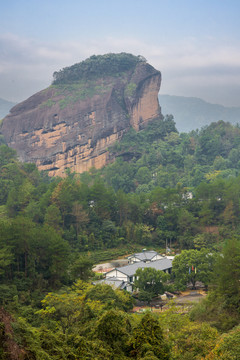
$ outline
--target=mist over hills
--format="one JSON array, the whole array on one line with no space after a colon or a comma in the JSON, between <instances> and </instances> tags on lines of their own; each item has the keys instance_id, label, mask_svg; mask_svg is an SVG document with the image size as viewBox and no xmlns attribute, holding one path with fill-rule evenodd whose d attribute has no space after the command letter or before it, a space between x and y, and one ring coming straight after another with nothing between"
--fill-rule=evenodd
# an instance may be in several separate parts
<instances>
[{"instance_id":1,"label":"mist over hills","mask_svg":"<svg viewBox=\"0 0 240 360\"><path fill-rule=\"evenodd\" d=\"M170 114L174 115L174 121L176 122L176 126L179 132L188 132L192 130L199 129L204 126L208 125L212 122L216 122L221 120L235 124L240 122L240 107L226 107L221 105L209 103L199 98L167 95L159 95L159 101L162 111L163 115Z\"/></svg>"},{"instance_id":2,"label":"mist over hills","mask_svg":"<svg viewBox=\"0 0 240 360\"><path fill-rule=\"evenodd\" d=\"M1 98L0 99L0 119L6 116L9 112L11 108L15 105L16 105L16 103L5 100Z\"/></svg>"}]
</instances>

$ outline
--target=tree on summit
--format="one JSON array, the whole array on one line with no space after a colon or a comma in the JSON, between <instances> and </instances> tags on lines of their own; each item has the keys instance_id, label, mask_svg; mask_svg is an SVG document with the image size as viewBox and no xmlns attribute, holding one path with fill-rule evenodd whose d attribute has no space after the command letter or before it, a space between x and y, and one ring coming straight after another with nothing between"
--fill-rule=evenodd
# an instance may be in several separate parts
<instances>
[{"instance_id":1,"label":"tree on summit","mask_svg":"<svg viewBox=\"0 0 240 360\"><path fill-rule=\"evenodd\" d=\"M118 54L111 53L103 55L93 55L89 58L79 63L73 65L69 67L66 67L59 71L53 73L53 85L64 84L81 80L86 80L99 78L105 76L115 76L120 73L133 69L137 63L146 62L145 58L141 56L135 56L131 54L122 52Z\"/></svg>"}]
</instances>

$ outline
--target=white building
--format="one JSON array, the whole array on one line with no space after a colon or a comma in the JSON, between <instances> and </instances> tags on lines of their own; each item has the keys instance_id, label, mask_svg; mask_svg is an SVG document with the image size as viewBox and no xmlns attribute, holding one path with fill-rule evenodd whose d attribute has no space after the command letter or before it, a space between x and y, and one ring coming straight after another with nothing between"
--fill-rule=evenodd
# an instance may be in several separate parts
<instances>
[{"instance_id":1,"label":"white building","mask_svg":"<svg viewBox=\"0 0 240 360\"><path fill-rule=\"evenodd\" d=\"M124 266L115 268L109 271L105 275L105 279L95 282L97 283L102 282L111 285L116 288L124 289L128 291L132 291L134 283L136 279L135 274L138 268L143 268L141 269L148 268L152 268L163 271L167 273L171 273L172 265L172 259L167 258L169 257L162 256L155 251L142 251L144 252L134 254L128 257L129 265Z\"/></svg>"},{"instance_id":2,"label":"white building","mask_svg":"<svg viewBox=\"0 0 240 360\"><path fill-rule=\"evenodd\" d=\"M121 267L116 268L106 273L106 281L112 278L124 281L125 284L129 284L133 285L136 279L135 274L137 270L137 269L142 268L142 269L147 268L154 268L154 269L163 271L167 273L171 273L172 265L172 260L165 258L161 258L161 259L149 262L139 261L129 265ZM128 288L129 290L129 285Z\"/></svg>"}]
</instances>

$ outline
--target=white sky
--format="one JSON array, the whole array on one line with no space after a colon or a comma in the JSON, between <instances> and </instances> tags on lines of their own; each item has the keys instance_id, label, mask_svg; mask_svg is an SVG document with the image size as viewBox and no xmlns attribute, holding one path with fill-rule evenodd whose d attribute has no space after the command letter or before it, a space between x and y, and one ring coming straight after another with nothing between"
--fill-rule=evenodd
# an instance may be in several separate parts
<instances>
[{"instance_id":1,"label":"white sky","mask_svg":"<svg viewBox=\"0 0 240 360\"><path fill-rule=\"evenodd\" d=\"M160 93L164 94L200 97L209 102L230 106L240 106L240 1L236 0L103 0L85 1L81 0L10 0L0 6L1 21L0 44L0 97L12 101L22 101L36 92L50 85L54 71L81 61L94 54L102 54L112 52L129 52L135 55L142 55L157 69L162 72L162 84Z\"/></svg>"}]
</instances>

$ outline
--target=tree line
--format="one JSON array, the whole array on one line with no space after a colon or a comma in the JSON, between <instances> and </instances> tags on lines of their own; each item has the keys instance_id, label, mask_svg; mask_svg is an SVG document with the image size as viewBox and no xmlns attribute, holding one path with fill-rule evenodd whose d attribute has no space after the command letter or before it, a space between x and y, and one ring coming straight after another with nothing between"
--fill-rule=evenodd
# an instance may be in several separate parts
<instances>
[{"instance_id":1,"label":"tree line","mask_svg":"<svg viewBox=\"0 0 240 360\"><path fill-rule=\"evenodd\" d=\"M99 171L94 170L80 175L67 170L65 178L49 178L46 173L39 172L34 164L19 163L15 151L2 144L0 148L0 301L15 317L13 324L14 339L26 352L25 359L102 359L159 359L234 359L234 351L238 351L239 323L239 258L240 254L239 225L240 198L238 153L240 137L238 127L222 122L212 124L207 128L188 134L178 134L171 116L160 122L154 122L138 134L131 130L121 142L111 149L118 158L116 162ZM91 266L107 251L123 255L134 249L153 248L161 252L165 251L167 245L175 253L182 252L174 259L172 278L157 274L139 274L138 286L144 298L149 292L151 297L165 290L182 290L190 283L194 288L196 281L201 281L209 290L209 296L189 314L178 316L175 308L156 317L151 315L137 316L128 314L133 305L132 298L124 292L116 291L105 285L92 286L88 280L92 278ZM0 327L0 336L3 344L1 356L7 358L6 342L7 336L5 326L3 322ZM149 287L148 276L156 277L153 288Z\"/></svg>"},{"instance_id":2,"label":"tree line","mask_svg":"<svg viewBox=\"0 0 240 360\"><path fill-rule=\"evenodd\" d=\"M196 186L189 187L180 182L182 174L173 172L176 185L172 187L167 187L157 181L158 176L148 159L148 151L154 143L153 136L160 143L164 143L169 150L174 152L174 145L169 145L169 136L180 137L174 130L174 124L172 118L168 118L158 124L154 123L138 134L131 132L126 135L128 140L128 149L125 138L117 147L121 159L100 171L92 169L89 173L75 174L67 170L65 178L48 178L47 174L39 172L34 164L19 163L15 151L2 144L0 148L0 223L1 229L0 242L2 278L4 282L14 284L23 291L27 291L30 285L34 289L51 287L55 288L74 280L74 269L65 274L69 264L79 264L79 257L102 252L107 249L126 249L126 253L136 248L149 247L164 252L167 245L172 251L208 249L212 251L218 250L226 239L239 236L240 192L238 170L236 160L229 176L225 176L227 170L210 170L217 158L209 160L209 165L205 165L206 153L197 166L206 172L203 182L201 176ZM211 129L224 145L219 147L222 155L229 156L224 161L229 163L235 151L238 151L239 128L220 122L200 131L197 136L198 140L193 158L200 152L200 145ZM136 137L143 140L136 142L144 155L138 160L132 157L124 160L124 156L130 152L131 145L135 149ZM145 156L148 160L150 177L146 176L145 169L141 165ZM186 143L186 137L191 143L192 134L184 134L184 141L181 146ZM139 184L144 178L152 179L146 184ZM178 150L180 145L178 138ZM192 175L188 173L186 178Z\"/></svg>"}]
</instances>

